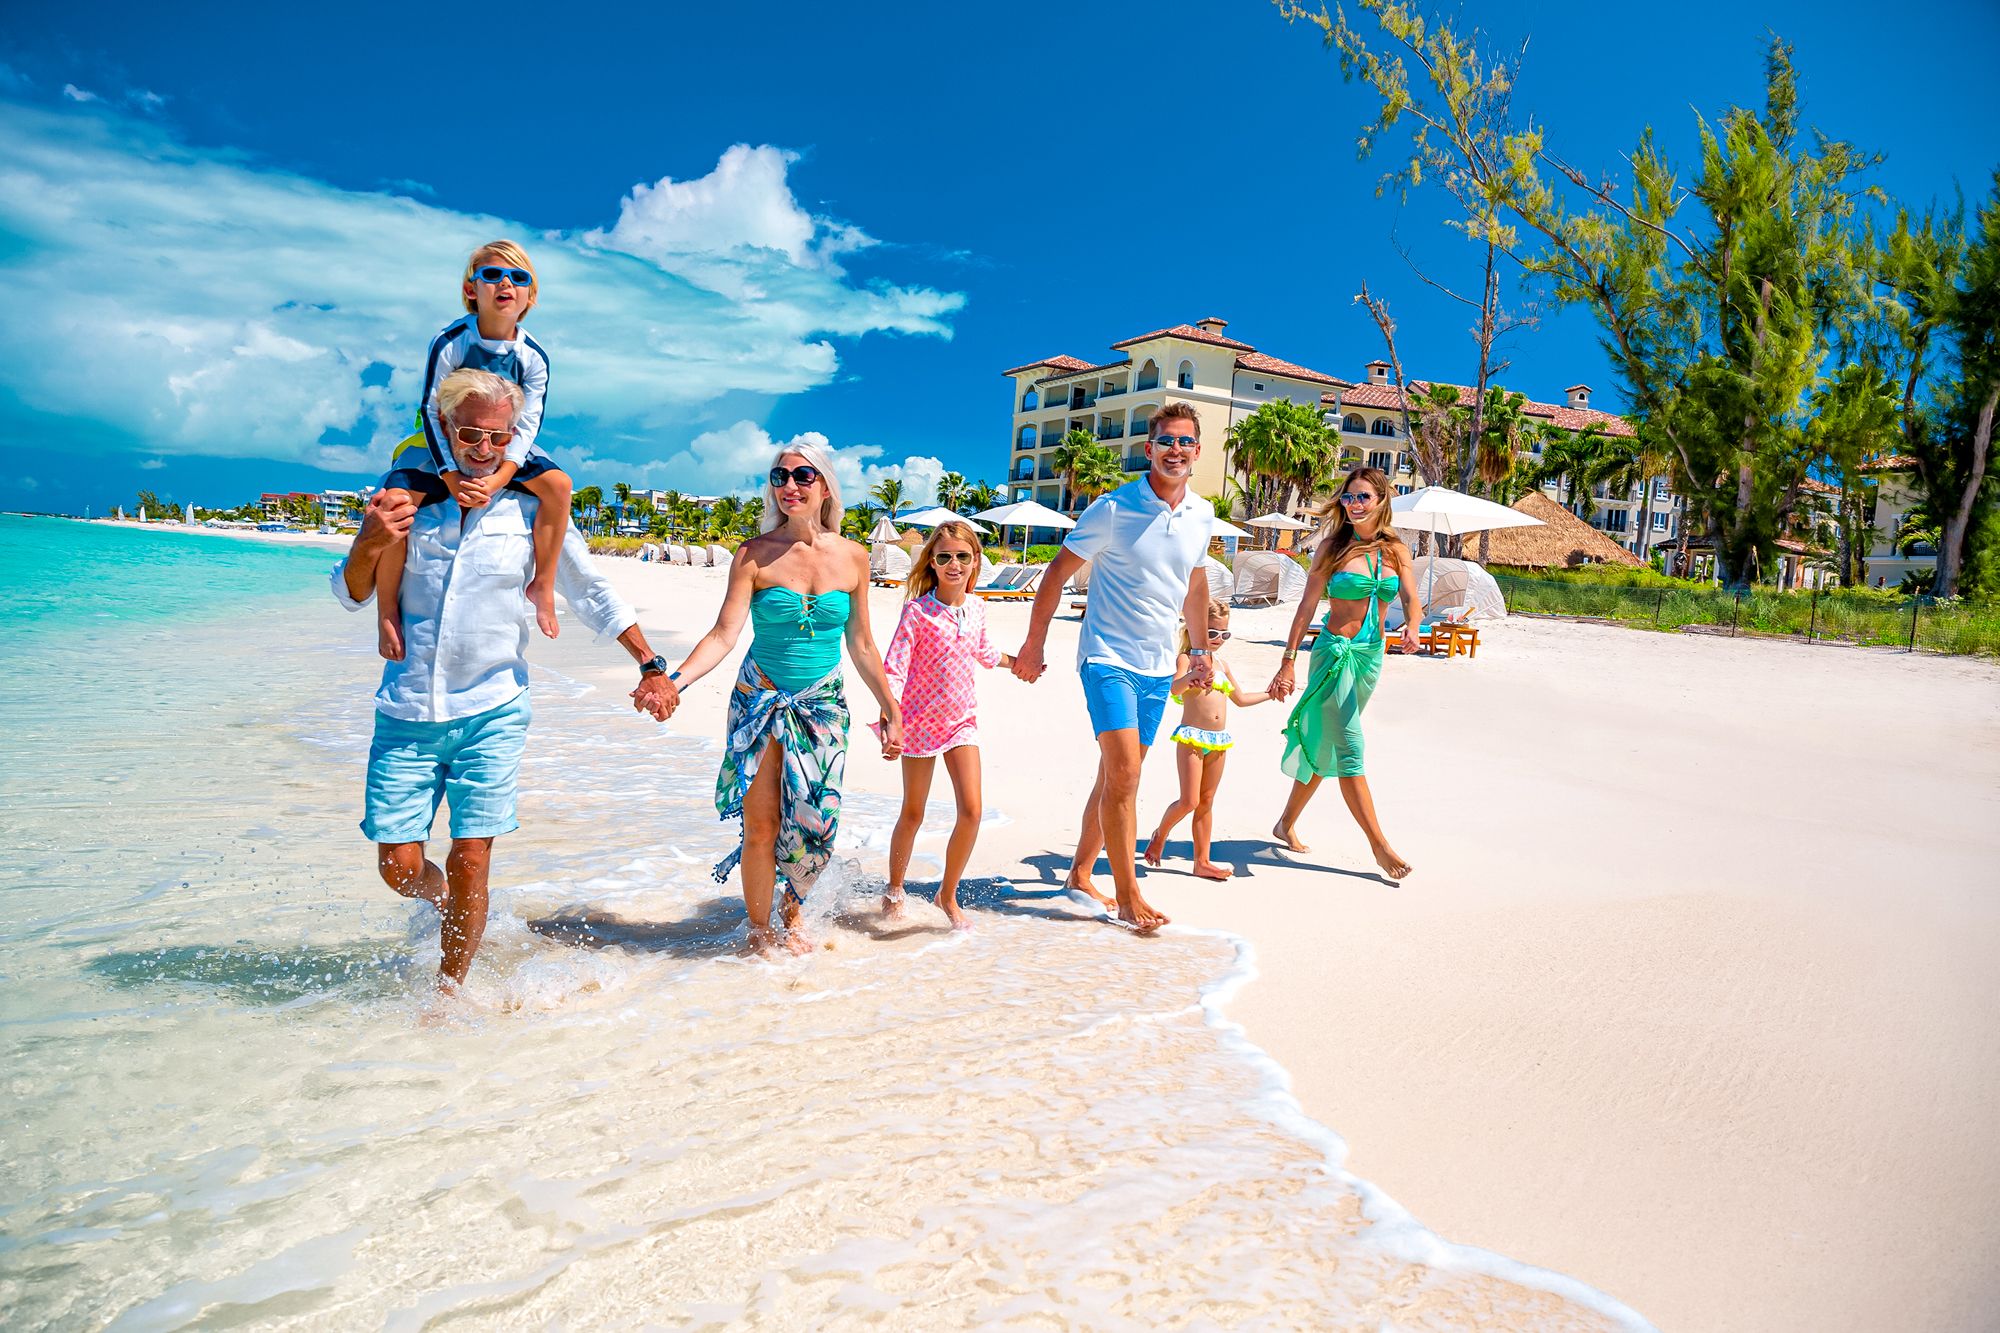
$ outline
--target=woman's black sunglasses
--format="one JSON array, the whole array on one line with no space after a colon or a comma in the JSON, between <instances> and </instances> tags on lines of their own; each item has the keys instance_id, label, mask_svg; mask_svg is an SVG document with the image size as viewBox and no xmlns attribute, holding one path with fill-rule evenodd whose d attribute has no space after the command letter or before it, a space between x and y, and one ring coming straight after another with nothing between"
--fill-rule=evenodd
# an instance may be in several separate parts
<instances>
[{"instance_id":1,"label":"woman's black sunglasses","mask_svg":"<svg viewBox=\"0 0 2000 1333\"><path fill-rule=\"evenodd\" d=\"M818 469L810 465L801 465L788 469L782 466L773 466L768 475L769 484L775 488L783 487L794 479L800 487L809 487L817 481L821 474Z\"/></svg>"}]
</instances>

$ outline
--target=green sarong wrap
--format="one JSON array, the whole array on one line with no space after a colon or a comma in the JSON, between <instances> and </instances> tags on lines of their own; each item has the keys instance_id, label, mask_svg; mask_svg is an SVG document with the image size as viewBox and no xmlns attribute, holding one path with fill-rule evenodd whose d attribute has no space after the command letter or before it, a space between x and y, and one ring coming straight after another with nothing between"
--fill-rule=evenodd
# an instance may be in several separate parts
<instances>
[{"instance_id":1,"label":"green sarong wrap","mask_svg":"<svg viewBox=\"0 0 2000 1333\"><path fill-rule=\"evenodd\" d=\"M1373 599L1367 617L1352 639L1334 634L1324 624L1311 653L1308 681L1285 725L1286 747L1280 764L1284 772L1301 783L1325 776L1352 777L1364 774L1364 753L1360 718L1380 676L1385 648Z\"/></svg>"},{"instance_id":2,"label":"green sarong wrap","mask_svg":"<svg viewBox=\"0 0 2000 1333\"><path fill-rule=\"evenodd\" d=\"M776 846L776 869L790 898L799 904L830 858L838 827L849 725L842 672L838 665L822 679L796 693L778 690L757 666L753 655L746 655L730 697L723 759L717 782L716 803L721 819L742 818L745 795L755 779L768 742L778 740L784 762L780 788L781 819ZM714 870L715 881L724 882L744 854L740 843Z\"/></svg>"}]
</instances>

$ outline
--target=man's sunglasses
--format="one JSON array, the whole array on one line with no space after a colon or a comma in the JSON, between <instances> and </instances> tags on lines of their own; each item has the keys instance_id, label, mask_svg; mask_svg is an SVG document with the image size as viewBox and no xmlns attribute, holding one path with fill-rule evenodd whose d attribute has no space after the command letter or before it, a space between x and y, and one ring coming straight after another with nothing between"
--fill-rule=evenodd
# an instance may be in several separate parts
<instances>
[{"instance_id":1,"label":"man's sunglasses","mask_svg":"<svg viewBox=\"0 0 2000 1333\"><path fill-rule=\"evenodd\" d=\"M1162 435L1152 437L1152 444L1161 448L1198 448L1200 443L1197 437L1186 435Z\"/></svg>"},{"instance_id":2,"label":"man's sunglasses","mask_svg":"<svg viewBox=\"0 0 2000 1333\"><path fill-rule=\"evenodd\" d=\"M458 442L470 446L489 440L494 447L504 448L510 441L516 432L512 429L484 429L472 426L456 426L454 433Z\"/></svg>"},{"instance_id":3,"label":"man's sunglasses","mask_svg":"<svg viewBox=\"0 0 2000 1333\"><path fill-rule=\"evenodd\" d=\"M970 565L976 561L977 557L973 552L935 552L932 557L933 562L941 565L948 564L962 563Z\"/></svg>"},{"instance_id":4,"label":"man's sunglasses","mask_svg":"<svg viewBox=\"0 0 2000 1333\"><path fill-rule=\"evenodd\" d=\"M516 287L529 287L534 285L534 275L526 269L491 265L476 268L475 274L479 281L491 285L496 285L504 279Z\"/></svg>"},{"instance_id":5,"label":"man's sunglasses","mask_svg":"<svg viewBox=\"0 0 2000 1333\"><path fill-rule=\"evenodd\" d=\"M801 465L788 469L782 466L775 466L770 469L768 479L771 487L780 488L795 480L801 488L812 486L821 476L820 470L810 465Z\"/></svg>"}]
</instances>

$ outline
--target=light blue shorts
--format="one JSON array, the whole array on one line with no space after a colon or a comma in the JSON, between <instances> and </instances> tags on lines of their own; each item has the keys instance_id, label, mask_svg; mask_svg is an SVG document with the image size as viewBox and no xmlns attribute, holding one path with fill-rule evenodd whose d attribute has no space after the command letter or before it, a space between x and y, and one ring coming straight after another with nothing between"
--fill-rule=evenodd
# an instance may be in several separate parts
<instances>
[{"instance_id":1,"label":"light blue shorts","mask_svg":"<svg viewBox=\"0 0 2000 1333\"><path fill-rule=\"evenodd\" d=\"M377 712L367 771L365 809L361 830L372 842L390 844L428 841L440 802L449 800L452 838L496 837L517 830L516 805L518 774L532 713L526 689L508 703L472 716L437 723L402 721Z\"/></svg>"},{"instance_id":2,"label":"light blue shorts","mask_svg":"<svg viewBox=\"0 0 2000 1333\"><path fill-rule=\"evenodd\" d=\"M1124 729L1137 729L1142 747L1152 746L1161 723L1173 679L1171 675L1149 676L1103 662L1085 662L1080 672L1090 718L1095 734Z\"/></svg>"}]
</instances>

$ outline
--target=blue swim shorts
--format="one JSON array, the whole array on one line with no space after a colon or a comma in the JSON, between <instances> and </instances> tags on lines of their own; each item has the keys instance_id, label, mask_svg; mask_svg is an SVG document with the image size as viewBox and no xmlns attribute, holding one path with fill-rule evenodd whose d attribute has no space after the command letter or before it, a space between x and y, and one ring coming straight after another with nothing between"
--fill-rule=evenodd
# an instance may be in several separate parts
<instances>
[{"instance_id":1,"label":"blue swim shorts","mask_svg":"<svg viewBox=\"0 0 2000 1333\"><path fill-rule=\"evenodd\" d=\"M367 769L365 811L360 830L373 842L387 844L428 841L440 802L449 799L452 838L496 837L516 830L517 779L532 711L525 689L507 704L470 716L437 723L402 721L377 712Z\"/></svg>"},{"instance_id":2,"label":"blue swim shorts","mask_svg":"<svg viewBox=\"0 0 2000 1333\"><path fill-rule=\"evenodd\" d=\"M1080 673L1093 731L1098 734L1121 729L1137 729L1141 746L1152 746L1162 720L1173 678L1169 675L1149 676L1103 662L1085 662Z\"/></svg>"}]
</instances>

